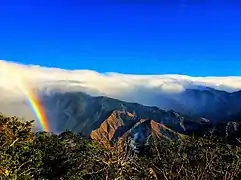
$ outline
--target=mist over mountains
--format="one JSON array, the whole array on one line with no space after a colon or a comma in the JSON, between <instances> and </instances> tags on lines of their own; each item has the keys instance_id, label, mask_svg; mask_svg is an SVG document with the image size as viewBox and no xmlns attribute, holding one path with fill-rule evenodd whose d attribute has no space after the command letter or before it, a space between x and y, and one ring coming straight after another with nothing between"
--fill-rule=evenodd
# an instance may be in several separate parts
<instances>
[{"instance_id":1,"label":"mist over mountains","mask_svg":"<svg viewBox=\"0 0 241 180\"><path fill-rule=\"evenodd\" d=\"M241 110L241 77L192 77L181 75L128 75L113 73L107 73L103 74L87 70L66 70L42 67L31 65L23 65L4 61L0 61L0 112L9 115L14 115L22 117L26 119L36 119L32 110L27 102L27 98L22 89L35 93L38 97L44 109L52 131L57 132L61 132L67 129L76 132L80 132L87 136L94 138L112 142L128 134L135 139L146 139L151 135L162 135L175 137L190 132L200 132L211 124L228 123L230 129L240 126L239 121L237 126L236 120ZM36 122L36 130L41 129ZM226 124L223 131L226 131ZM231 123L233 119L236 123ZM240 130L236 128L235 132Z\"/></svg>"}]
</instances>

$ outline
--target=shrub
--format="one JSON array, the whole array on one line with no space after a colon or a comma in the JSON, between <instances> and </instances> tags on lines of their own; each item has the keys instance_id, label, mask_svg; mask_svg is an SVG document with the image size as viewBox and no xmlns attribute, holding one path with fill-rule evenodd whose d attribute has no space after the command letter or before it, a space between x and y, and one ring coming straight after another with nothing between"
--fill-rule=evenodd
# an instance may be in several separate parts
<instances>
[{"instance_id":1,"label":"shrub","mask_svg":"<svg viewBox=\"0 0 241 180\"><path fill-rule=\"evenodd\" d=\"M188 179L202 180L205 179L241 179L241 151L239 147L228 145L221 141L218 141L211 138L208 139L195 137L186 138L175 142L165 139L159 139L151 138L149 147L145 154L136 154L132 152L128 141L122 141L118 143L110 149L105 149L97 143L86 139L79 134L75 134L69 131L64 132L59 135L44 132L34 133L32 130L32 122L21 122L17 117L5 117L0 114L0 179L24 179L46 179L91 180L111 179L126 180L148 180L167 179L165 180Z\"/></svg>"}]
</instances>

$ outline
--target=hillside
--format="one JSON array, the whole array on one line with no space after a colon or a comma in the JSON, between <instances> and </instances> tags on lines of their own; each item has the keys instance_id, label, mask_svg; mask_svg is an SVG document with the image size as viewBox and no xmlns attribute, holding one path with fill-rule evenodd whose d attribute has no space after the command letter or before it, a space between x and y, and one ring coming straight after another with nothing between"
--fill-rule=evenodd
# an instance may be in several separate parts
<instances>
[{"instance_id":1,"label":"hillside","mask_svg":"<svg viewBox=\"0 0 241 180\"><path fill-rule=\"evenodd\" d=\"M166 111L154 106L146 106L136 103L131 103L103 96L91 96L85 93L79 92L71 92L67 93L61 92L56 92L51 94L40 96L41 102L45 110L52 132L61 132L67 130L78 133L79 132L88 137L100 140L101 139L106 142L115 143L127 135L133 138L142 139L147 140L153 130L150 122L157 123L159 127L164 127L170 131L174 132L178 135L188 135L192 134L201 135L212 129L217 129L217 134L222 137L227 138L229 142L236 142L236 138L240 138L240 114L237 108L234 112L238 112L236 113L227 115L226 110L228 111L228 109L224 108L214 113L221 117L225 112L227 116L223 116L218 122L212 120L195 116L185 115L172 110L168 110ZM161 128L157 131L165 134L169 138L169 133L164 133ZM221 91L219 92L228 96L229 97L234 96ZM143 145L147 141L142 140L141 140ZM214 111L215 109L210 108L210 112ZM225 107L229 107L226 101ZM235 92L235 94L240 94L239 92ZM154 128L156 132L158 128Z\"/></svg>"},{"instance_id":2,"label":"hillside","mask_svg":"<svg viewBox=\"0 0 241 180\"><path fill-rule=\"evenodd\" d=\"M151 136L149 143L145 149L144 154L137 154L133 152L128 144L128 139L110 149L106 149L97 142L87 140L79 134L75 134L69 131L56 135L51 133L41 132L36 133L31 130L31 122L22 123L15 117L7 117L0 115L0 179L4 180L15 179L34 179L38 180L47 179L56 180L60 179L65 180L110 180L114 179L127 180L148 180L171 179L169 180L180 179L192 180L201 179L211 179L215 180L224 179L241 179L241 149L210 138L206 139L195 137L180 139L174 142L161 136L157 139ZM166 129L161 125L149 120L148 124L152 127L152 133L158 135L156 128Z\"/></svg>"},{"instance_id":3,"label":"hillside","mask_svg":"<svg viewBox=\"0 0 241 180\"><path fill-rule=\"evenodd\" d=\"M112 113L105 121L101 123L100 127L94 130L89 134L90 138L99 142L106 147L114 143L118 143L120 141L124 141L130 137L132 141L131 143L134 148L137 148L143 146L148 143L148 139L153 138L167 138L171 140L176 140L184 136L178 133L173 131L169 128L164 125L153 120L143 119L139 119L132 114L127 112L113 111Z\"/></svg>"},{"instance_id":4,"label":"hillside","mask_svg":"<svg viewBox=\"0 0 241 180\"><path fill-rule=\"evenodd\" d=\"M41 103L45 109L46 115L49 120L50 128L53 132L61 132L68 130L78 133L81 133L87 137L90 137L98 140L102 138L103 141L109 141L112 143L117 142L119 138L128 135L133 138L135 137L137 141L142 141L144 145L145 142L153 131L164 134L169 138L173 137L169 132L173 132L172 134L180 134L201 133L211 126L211 123L207 120L203 118L196 118L183 115L174 111L165 111L155 107L146 106L136 103L130 103L111 98L100 96L102 97L94 97L84 93L76 92L77 93L56 93L51 95L41 97Z\"/></svg>"}]
</instances>

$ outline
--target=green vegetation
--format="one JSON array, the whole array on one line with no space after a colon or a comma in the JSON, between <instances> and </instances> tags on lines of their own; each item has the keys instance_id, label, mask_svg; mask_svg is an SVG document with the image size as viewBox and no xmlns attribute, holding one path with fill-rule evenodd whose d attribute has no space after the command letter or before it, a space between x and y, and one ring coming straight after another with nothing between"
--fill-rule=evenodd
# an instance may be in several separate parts
<instances>
[{"instance_id":1,"label":"green vegetation","mask_svg":"<svg viewBox=\"0 0 241 180\"><path fill-rule=\"evenodd\" d=\"M210 139L198 138L193 137L176 142L172 142L164 139L152 139L152 145L144 156L135 154L124 144L119 144L108 150L103 148L95 142L85 139L79 134L74 134L68 131L58 135L43 132L39 133L35 133L31 130L32 122L21 123L16 117L5 117L0 114L0 179L7 180L16 179L20 180L35 179L56 179L80 180L84 179L89 180L99 180L103 179L107 180L119 180L162 179L166 180L189 179L201 180L205 179L216 180L241 179L241 152L240 148Z\"/></svg>"}]
</instances>

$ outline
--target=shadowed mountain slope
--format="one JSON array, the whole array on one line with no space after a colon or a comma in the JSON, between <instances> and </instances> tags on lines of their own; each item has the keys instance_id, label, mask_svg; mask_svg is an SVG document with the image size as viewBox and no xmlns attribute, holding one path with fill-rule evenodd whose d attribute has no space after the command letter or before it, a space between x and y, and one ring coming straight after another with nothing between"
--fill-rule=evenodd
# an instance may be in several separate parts
<instances>
[{"instance_id":1,"label":"shadowed mountain slope","mask_svg":"<svg viewBox=\"0 0 241 180\"><path fill-rule=\"evenodd\" d=\"M61 132L68 129L74 132L79 132L88 137L101 141L104 143L115 143L121 138L127 137L132 137L135 141L145 143L149 136L164 136L168 138L177 138L179 133L184 134L201 131L202 129L210 126L210 122L203 118L196 118L183 115L174 111L165 111L155 107L144 106L136 103L130 103L107 97L93 97L86 94L78 92L74 93L56 93L51 95L41 97L42 103L45 107L45 111L50 123L51 130L55 132Z\"/></svg>"}]
</instances>

